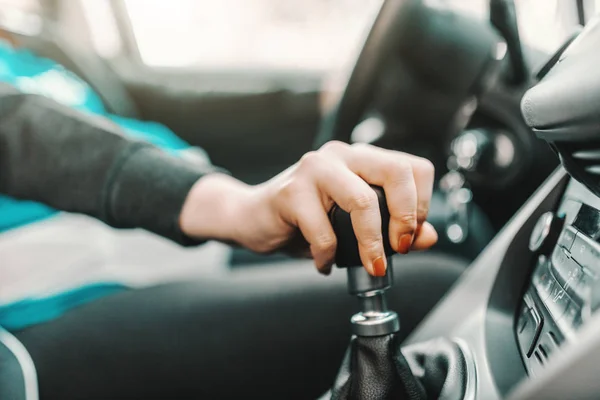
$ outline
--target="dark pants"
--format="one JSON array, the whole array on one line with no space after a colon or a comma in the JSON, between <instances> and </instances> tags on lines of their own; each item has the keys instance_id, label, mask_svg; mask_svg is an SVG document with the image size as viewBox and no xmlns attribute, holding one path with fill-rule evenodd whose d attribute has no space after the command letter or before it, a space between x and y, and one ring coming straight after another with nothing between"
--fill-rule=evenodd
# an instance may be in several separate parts
<instances>
[{"instance_id":1,"label":"dark pants","mask_svg":"<svg viewBox=\"0 0 600 400\"><path fill-rule=\"evenodd\" d=\"M37 369L41 399L219 399L228 398L305 399L317 397L331 385L350 336L348 319L357 309L356 301L345 292L345 271L335 270L332 277L322 277L309 267L297 268L272 266L252 268L233 273L226 278L176 283L120 293L76 309L56 320L15 333L31 354ZM447 290L465 268L465 262L431 254L396 257L395 284L388 296L390 307L400 314L402 334L407 335Z\"/></svg>"}]
</instances>

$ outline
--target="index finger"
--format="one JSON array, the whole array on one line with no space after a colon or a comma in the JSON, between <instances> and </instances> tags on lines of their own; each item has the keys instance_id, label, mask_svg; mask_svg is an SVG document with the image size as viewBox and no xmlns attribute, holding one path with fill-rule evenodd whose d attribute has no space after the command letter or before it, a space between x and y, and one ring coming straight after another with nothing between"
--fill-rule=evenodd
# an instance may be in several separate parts
<instances>
[{"instance_id":1,"label":"index finger","mask_svg":"<svg viewBox=\"0 0 600 400\"><path fill-rule=\"evenodd\" d=\"M350 214L353 229L357 239L360 257L363 265L372 276L385 276L387 265L383 246L382 223L377 194L364 180L352 172L343 163L333 163L329 168L323 168L317 176L317 184L321 192L328 196L341 208Z\"/></svg>"}]
</instances>

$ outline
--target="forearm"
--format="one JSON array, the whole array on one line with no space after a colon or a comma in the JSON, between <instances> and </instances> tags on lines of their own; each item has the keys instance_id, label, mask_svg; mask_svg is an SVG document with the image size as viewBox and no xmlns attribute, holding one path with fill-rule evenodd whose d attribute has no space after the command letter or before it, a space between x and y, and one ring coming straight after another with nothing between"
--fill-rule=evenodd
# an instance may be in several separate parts
<instances>
[{"instance_id":1,"label":"forearm","mask_svg":"<svg viewBox=\"0 0 600 400\"><path fill-rule=\"evenodd\" d=\"M150 145L125 139L117 126L101 118L80 113L38 96L22 94L8 85L0 85L0 192L19 198L39 201L61 210L83 213L96 217L113 226L127 228L140 227L182 242L189 240L182 235L178 223L179 213L190 189L197 180L209 171L166 154Z\"/></svg>"},{"instance_id":2,"label":"forearm","mask_svg":"<svg viewBox=\"0 0 600 400\"><path fill-rule=\"evenodd\" d=\"M219 174L214 174L201 178L192 188L183 206L180 218L180 226L186 235L194 237L214 239L229 243L237 244L258 252L268 252L280 246L284 240L272 232L290 232L296 229L284 221L276 211L274 191L277 187L268 183L256 186L250 186L227 175Z\"/></svg>"}]
</instances>

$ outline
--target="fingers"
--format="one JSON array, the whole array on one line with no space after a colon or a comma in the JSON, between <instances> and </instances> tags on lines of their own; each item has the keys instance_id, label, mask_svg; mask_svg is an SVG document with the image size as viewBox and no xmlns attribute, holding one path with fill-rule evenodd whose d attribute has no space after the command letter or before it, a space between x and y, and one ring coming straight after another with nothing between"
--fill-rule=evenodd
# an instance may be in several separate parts
<instances>
[{"instance_id":1,"label":"fingers","mask_svg":"<svg viewBox=\"0 0 600 400\"><path fill-rule=\"evenodd\" d=\"M427 216L432 193L434 178L434 167L428 160L398 152L381 149L373 146L361 144L350 147L333 149L344 159L350 169L371 184L382 186L386 194L387 202L391 217L390 221L389 238L392 248L401 253L407 253L412 246L417 228L424 222Z\"/></svg>"},{"instance_id":2,"label":"fingers","mask_svg":"<svg viewBox=\"0 0 600 400\"><path fill-rule=\"evenodd\" d=\"M415 183L417 191L417 224L421 224L425 222L428 214L432 195L435 176L435 167L429 160L419 157L404 153L398 153L405 156L411 164Z\"/></svg>"},{"instance_id":3,"label":"fingers","mask_svg":"<svg viewBox=\"0 0 600 400\"><path fill-rule=\"evenodd\" d=\"M430 204L434 179L434 167L429 161L419 157L366 145L349 145L337 142L329 142L318 151L306 154L299 163L293 177L294 187L293 194L285 197L292 200L285 208L292 214L291 223L298 227L309 244L311 253L319 270L323 273L329 273L335 256L337 242L326 212L334 202L351 216L352 225L358 244L361 261L369 273L376 276L384 276L387 268L384 250L378 197L368 184L383 186L390 214L389 240L393 249L401 253L429 248L438 240L434 227L425 222Z\"/></svg>"},{"instance_id":4,"label":"fingers","mask_svg":"<svg viewBox=\"0 0 600 400\"><path fill-rule=\"evenodd\" d=\"M376 276L384 276L387 267L383 245L381 223L382 225L377 195L366 182L348 168L341 160L318 153L312 153L308 156L303 157L300 165L305 164L304 168L310 168L312 175L316 181L319 191L329 197L345 211L350 214L354 232L358 242L359 252L362 263L369 273Z\"/></svg>"},{"instance_id":5,"label":"fingers","mask_svg":"<svg viewBox=\"0 0 600 400\"><path fill-rule=\"evenodd\" d=\"M358 244L359 252L362 263L369 273L375 276L384 276L387 268L383 244L382 229L382 222L377 195L366 182L346 168L332 168L330 172L336 171L334 175L322 174L320 178L320 188L328 187L327 193L342 209L350 214L352 225Z\"/></svg>"},{"instance_id":6,"label":"fingers","mask_svg":"<svg viewBox=\"0 0 600 400\"><path fill-rule=\"evenodd\" d=\"M334 261L337 241L324 206L320 199L316 190L308 190L294 199L290 208L294 213L292 221L300 230L303 236L310 245L310 252L317 268L320 272L326 275L330 274L332 265Z\"/></svg>"},{"instance_id":7,"label":"fingers","mask_svg":"<svg viewBox=\"0 0 600 400\"><path fill-rule=\"evenodd\" d=\"M411 164L404 157L396 157L386 152L380 151L371 146L357 146L355 151L348 155L347 160L349 167L369 183L382 186L385 192L390 215L389 238L392 248L398 252L405 253L410 249L417 226L417 192Z\"/></svg>"},{"instance_id":8,"label":"fingers","mask_svg":"<svg viewBox=\"0 0 600 400\"><path fill-rule=\"evenodd\" d=\"M428 222L424 222L417 230L415 235L415 239L411 249L415 250L424 250L429 248L433 246L437 242L438 238L437 232L436 232L434 227Z\"/></svg>"}]
</instances>

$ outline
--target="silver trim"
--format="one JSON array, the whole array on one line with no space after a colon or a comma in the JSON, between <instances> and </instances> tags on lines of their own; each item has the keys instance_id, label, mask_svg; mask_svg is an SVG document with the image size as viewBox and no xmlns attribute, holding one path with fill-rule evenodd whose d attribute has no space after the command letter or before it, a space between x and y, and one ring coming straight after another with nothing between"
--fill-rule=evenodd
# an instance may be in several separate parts
<instances>
[{"instance_id":1,"label":"silver trim","mask_svg":"<svg viewBox=\"0 0 600 400\"><path fill-rule=\"evenodd\" d=\"M388 266L385 277L377 277L371 276L363 267L353 267L347 268L347 285L349 293L357 296L361 308L360 312L351 317L352 331L354 335L361 336L381 336L396 332L400 330L400 324L398 316L395 312L388 310L385 295L385 291L392 286L393 278L393 271L391 258L388 258Z\"/></svg>"},{"instance_id":2,"label":"silver trim","mask_svg":"<svg viewBox=\"0 0 600 400\"><path fill-rule=\"evenodd\" d=\"M353 334L359 336L367 337L382 336L397 332L400 330L400 324L398 316L394 311L387 311L385 312L376 312L358 313L351 317L352 329Z\"/></svg>"},{"instance_id":3,"label":"silver trim","mask_svg":"<svg viewBox=\"0 0 600 400\"><path fill-rule=\"evenodd\" d=\"M376 277L371 275L361 266L347 268L347 282L348 292L353 295L365 296L369 296L371 292L375 292L384 291L391 287L393 283L393 271L391 258L387 258L388 267L385 276L381 277Z\"/></svg>"},{"instance_id":4,"label":"silver trim","mask_svg":"<svg viewBox=\"0 0 600 400\"><path fill-rule=\"evenodd\" d=\"M462 352L465 360L466 368L466 376L464 400L475 400L477 391L477 370L475 361L472 353L469 347L465 341L454 337L453 341L458 345Z\"/></svg>"},{"instance_id":5,"label":"silver trim","mask_svg":"<svg viewBox=\"0 0 600 400\"><path fill-rule=\"evenodd\" d=\"M554 220L554 214L551 210L541 215L535 225L531 233L529 241L529 247L530 251L534 252L540 249L545 242L548 237L550 233L551 227Z\"/></svg>"},{"instance_id":6,"label":"silver trim","mask_svg":"<svg viewBox=\"0 0 600 400\"><path fill-rule=\"evenodd\" d=\"M25 400L39 400L39 395L37 379L37 374L33 360L25 347L19 340L10 333L1 327L0 328L0 342L6 346L13 354L17 360L21 368L25 385Z\"/></svg>"}]
</instances>

